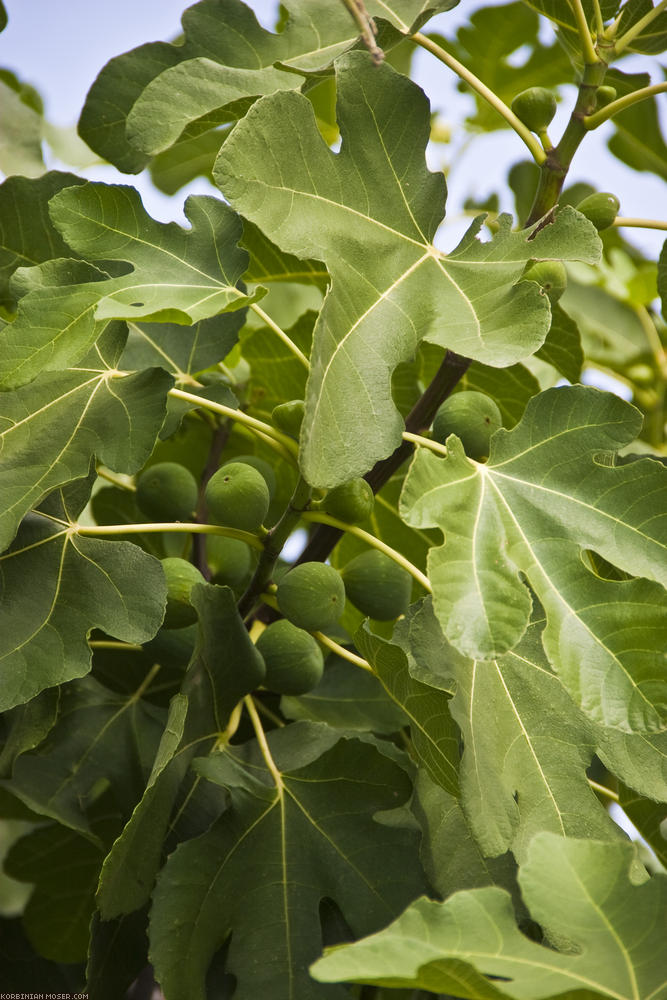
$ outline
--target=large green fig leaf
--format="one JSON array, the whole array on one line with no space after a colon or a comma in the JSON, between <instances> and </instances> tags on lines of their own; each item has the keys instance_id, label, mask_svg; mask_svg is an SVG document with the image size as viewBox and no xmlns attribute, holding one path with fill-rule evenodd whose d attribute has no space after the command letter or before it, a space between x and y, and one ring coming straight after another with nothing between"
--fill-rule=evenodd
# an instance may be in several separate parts
<instances>
[{"instance_id":1,"label":"large green fig leaf","mask_svg":"<svg viewBox=\"0 0 667 1000\"><path fill-rule=\"evenodd\" d=\"M612 120L615 130L608 142L609 150L624 163L636 170L650 171L667 180L667 144L663 135L658 114L658 105L655 98L649 98L638 102L615 115ZM607 75L605 81L614 86L619 98L649 85L651 81L648 73L627 74L614 68Z\"/></svg>"},{"instance_id":2,"label":"large green fig leaf","mask_svg":"<svg viewBox=\"0 0 667 1000\"><path fill-rule=\"evenodd\" d=\"M147 152L171 145L189 122L206 116L205 129L228 116L241 117L253 99L280 89L299 89L307 74L326 71L335 57L358 43L359 32L353 19L339 0L286 0L283 6L286 17L279 34L261 28L252 10L239 0L205 0L187 9L182 18L184 36L182 44L149 43L111 60L99 74L89 93L79 123L80 134L91 148L125 172L137 173L149 162ZM430 15L453 7L458 0L368 0L366 10L391 32L382 31L384 44L395 44L403 34L416 30Z\"/></svg>"},{"instance_id":3,"label":"large green fig leaf","mask_svg":"<svg viewBox=\"0 0 667 1000\"><path fill-rule=\"evenodd\" d=\"M165 711L149 703L141 696L153 680L149 675L133 693L114 693L90 676L63 686L58 722L45 740L34 751L21 755L15 763L12 778L3 783L14 795L36 812L53 819L99 844L102 836L89 816L90 807L94 805L102 788L109 784L117 814L128 815L141 796L152 767L165 721Z\"/></svg>"},{"instance_id":4,"label":"large green fig leaf","mask_svg":"<svg viewBox=\"0 0 667 1000\"><path fill-rule=\"evenodd\" d=\"M549 303L535 283L518 281L530 258L598 259L601 244L591 225L568 207L558 214L555 223L539 231L510 232L510 216L501 216L499 232L486 244L477 239L482 220L478 218L454 252L446 256L431 243L444 213L445 179L426 170L424 154L429 128L428 104L419 88L386 65L375 67L366 53L350 53L337 61L338 115L343 140L340 154L331 153L319 134L310 103L298 93L281 93L259 100L225 143L214 168L214 177L230 202L287 252L324 261L333 279L315 331L300 460L305 477L314 485L330 487L364 472L399 445L403 422L390 396L391 373L400 362L412 358L422 338L500 368L532 354L542 345L550 325Z\"/></svg>"},{"instance_id":5,"label":"large green fig leaf","mask_svg":"<svg viewBox=\"0 0 667 1000\"><path fill-rule=\"evenodd\" d=\"M14 271L20 266L30 266L53 258L70 256L71 251L53 225L48 214L48 202L53 195L65 187L84 183L83 179L69 173L51 171L38 178L11 176L0 186L0 305L13 308L14 300L9 290L9 280Z\"/></svg>"},{"instance_id":6,"label":"large green fig leaf","mask_svg":"<svg viewBox=\"0 0 667 1000\"><path fill-rule=\"evenodd\" d=\"M159 867L165 835L175 799L193 757L223 732L233 709L240 699L260 684L264 674L264 665L238 613L234 596L230 588L199 584L192 591L192 601L199 615L197 642L179 695L172 700L169 716L146 789L132 816L106 858L101 874L97 899L99 909L104 921L135 910L148 902L154 879Z\"/></svg>"},{"instance_id":7,"label":"large green fig leaf","mask_svg":"<svg viewBox=\"0 0 667 1000\"><path fill-rule=\"evenodd\" d=\"M42 153L42 132L43 124L41 100L38 94L29 84L25 84L10 70L0 68L0 102L3 108L3 113L0 122L0 169L4 175L24 174L28 177L36 177L44 173L45 169Z\"/></svg>"},{"instance_id":8,"label":"large green fig leaf","mask_svg":"<svg viewBox=\"0 0 667 1000\"><path fill-rule=\"evenodd\" d=\"M572 697L593 720L627 731L664 729L667 695L662 654L667 624L663 583L667 581L665 566L664 467L650 458L614 467L614 451L633 440L642 424L639 412L617 397L585 387L564 387L547 391L532 399L521 422L511 431L499 430L493 438L488 465L470 462L456 437L450 435L446 459L420 449L412 465L401 498L401 511L407 522L419 527L441 526L446 544L430 552L428 570L433 587L435 612L449 641L469 657L489 660L516 646L528 623L532 601L520 574L524 574L545 609L548 624L542 636L547 655ZM596 576L584 561L584 550L593 550L624 571L648 578L612 582Z\"/></svg>"},{"instance_id":9,"label":"large green fig leaf","mask_svg":"<svg viewBox=\"0 0 667 1000\"><path fill-rule=\"evenodd\" d=\"M3 588L0 609L0 662L2 666L2 684L0 688L0 711L28 701L44 689L84 675L90 670L91 654L87 640L94 627L127 642L144 642L154 635L163 619L167 588L159 561L128 542L114 542L80 536L70 528L86 502L89 489L85 491L83 502L72 502L72 488L52 494L44 505L24 518L12 545L0 557L0 582Z\"/></svg>"},{"instance_id":10,"label":"large green fig leaf","mask_svg":"<svg viewBox=\"0 0 667 1000\"><path fill-rule=\"evenodd\" d=\"M50 261L40 267L20 270L13 283L23 295L15 321L3 329L1 384L8 388L24 384L44 369L59 368L82 357L111 318L152 320L189 325L224 312L241 308L250 301L236 286L247 264L247 254L236 245L241 235L241 221L218 199L194 196L186 201L185 213L193 228L186 230L174 223L158 223L146 214L135 188L89 183L81 187L70 187L53 196L48 206L54 225L74 252L92 261L119 262L127 273L114 277L81 261ZM258 290L252 298L263 296Z\"/></svg>"},{"instance_id":11,"label":"large green fig leaf","mask_svg":"<svg viewBox=\"0 0 667 1000\"><path fill-rule=\"evenodd\" d=\"M231 805L207 834L178 846L159 877L151 914L151 958L164 991L174 1000L204 1000L206 971L214 954L231 934L226 970L237 978L236 1000L253 1000L260 996L280 996L303 1000L346 995L338 990L328 993L310 979L306 968L322 947L318 910L323 897L335 900L354 935L378 927L417 893L422 882L415 832L375 822L374 813L401 805L412 787L403 769L367 742L348 739L320 724L295 723L268 736L280 783L277 788L254 742L196 762L201 775L227 788Z\"/></svg>"},{"instance_id":12,"label":"large green fig leaf","mask_svg":"<svg viewBox=\"0 0 667 1000\"><path fill-rule=\"evenodd\" d=\"M561 942L571 942L571 948L561 951L534 943L518 930L508 893L494 887L454 893L444 904L420 899L385 930L365 940L331 949L310 970L322 982L350 981L427 989L473 1000L497 1000L508 997L525 1000L582 996L635 1000L662 997L665 985L663 910L667 901L667 879L660 875L638 886L630 874L636 849L630 844L564 839L542 832L532 840L527 861L520 867L519 880L523 898L534 919Z\"/></svg>"},{"instance_id":13,"label":"large green fig leaf","mask_svg":"<svg viewBox=\"0 0 667 1000\"><path fill-rule=\"evenodd\" d=\"M75 368L38 376L31 384L0 395L0 552L13 537L21 518L48 493L63 484L87 474L94 455L115 471L133 473L143 466L151 451L165 415L166 396L173 380L163 369L155 368L127 375L117 370L116 366L125 341L125 334L118 324L111 324L94 350Z\"/></svg>"}]
</instances>

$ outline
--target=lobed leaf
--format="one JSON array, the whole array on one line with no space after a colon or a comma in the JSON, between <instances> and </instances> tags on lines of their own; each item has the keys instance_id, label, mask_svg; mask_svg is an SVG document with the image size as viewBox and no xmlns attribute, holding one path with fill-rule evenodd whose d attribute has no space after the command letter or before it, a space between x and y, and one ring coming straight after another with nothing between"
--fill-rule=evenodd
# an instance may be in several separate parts
<instances>
[{"instance_id":1,"label":"lobed leaf","mask_svg":"<svg viewBox=\"0 0 667 1000\"><path fill-rule=\"evenodd\" d=\"M525 1000L585 996L630 1000L660 996L666 985L661 950L663 931L660 916L667 892L667 879L658 876L638 886L630 873L635 851L631 844L563 839L549 833L540 833L532 840L527 860L519 870L520 889L531 915L553 935L572 944L571 949L562 951L536 944L518 930L508 894L499 888L485 888L454 893L444 904L418 899L394 924L368 939L330 949L310 969L315 978L324 982L350 981L399 987L421 988L474 1000L510 997Z\"/></svg>"},{"instance_id":2,"label":"lobed leaf","mask_svg":"<svg viewBox=\"0 0 667 1000\"><path fill-rule=\"evenodd\" d=\"M390 397L390 375L399 363L413 357L421 338L501 368L535 352L544 342L550 323L549 304L535 283L519 281L527 259L570 258L597 260L600 246L596 231L569 207L541 232L511 232L509 216L501 216L499 232L486 244L476 239L482 222L478 218L454 252L446 256L433 246L434 233L444 213L445 189L443 176L430 173L423 162L429 127L428 107L420 89L386 65L375 67L364 53L350 53L337 61L338 115L342 138L341 152L333 155L320 137L309 102L298 94L282 93L258 101L225 144L214 167L214 178L232 204L287 252L324 261L333 280L315 329L300 458L303 474L315 486L330 487L362 473L398 446L404 424Z\"/></svg>"},{"instance_id":3,"label":"lobed leaf","mask_svg":"<svg viewBox=\"0 0 667 1000\"><path fill-rule=\"evenodd\" d=\"M614 452L637 436L640 418L636 410L615 396L582 386L547 390L531 400L521 421L512 432L501 430L493 437L488 465L468 461L457 438L450 435L446 460L421 450L411 466L401 499L401 512L408 523L418 527L440 526L445 534L445 545L430 552L428 564L436 614L449 641L467 656L489 660L513 649L528 625L531 599L520 574L524 574L546 611L545 651L572 697L592 719L627 732L661 730L665 725L664 641L666 622L663 583L665 579L665 521L659 499L664 493L664 468L650 458L614 467ZM649 578L611 582L597 577L582 561L582 550L590 549L628 573Z\"/></svg>"}]
</instances>

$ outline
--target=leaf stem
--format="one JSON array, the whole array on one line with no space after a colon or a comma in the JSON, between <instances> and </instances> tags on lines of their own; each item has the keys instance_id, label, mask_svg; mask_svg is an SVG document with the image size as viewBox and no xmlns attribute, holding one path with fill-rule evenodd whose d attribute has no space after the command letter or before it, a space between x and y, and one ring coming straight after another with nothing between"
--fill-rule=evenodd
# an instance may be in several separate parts
<instances>
[{"instance_id":1,"label":"leaf stem","mask_svg":"<svg viewBox=\"0 0 667 1000\"><path fill-rule=\"evenodd\" d=\"M540 142L505 103L473 73L444 49L427 36L417 32L410 36L411 40L432 54L451 69L505 119L523 141L538 165L544 163L546 155Z\"/></svg>"},{"instance_id":2,"label":"leaf stem","mask_svg":"<svg viewBox=\"0 0 667 1000\"><path fill-rule=\"evenodd\" d=\"M448 451L446 447L438 442L418 434L414 434L406 431L402 435L405 440L410 442L418 447L426 447L437 454L444 457L448 456Z\"/></svg>"},{"instance_id":3,"label":"leaf stem","mask_svg":"<svg viewBox=\"0 0 667 1000\"><path fill-rule=\"evenodd\" d=\"M576 22L579 35L582 45L584 59L587 64L593 64L601 60L596 50L590 32L581 0L569 0L570 5Z\"/></svg>"},{"instance_id":4,"label":"leaf stem","mask_svg":"<svg viewBox=\"0 0 667 1000\"><path fill-rule=\"evenodd\" d=\"M375 64L378 65L384 60L385 56L383 51L377 44L375 38L377 33L377 29L373 20L366 10L363 0L342 0L344 5L350 13L355 22L359 28L362 40L369 51Z\"/></svg>"},{"instance_id":5,"label":"leaf stem","mask_svg":"<svg viewBox=\"0 0 667 1000\"><path fill-rule=\"evenodd\" d=\"M359 527L337 519L324 513L314 511L304 513L303 519L312 522L326 524L357 537L372 547L382 552L408 572L428 593L432 592L431 586L427 576L423 573L403 555L370 533Z\"/></svg>"},{"instance_id":6,"label":"leaf stem","mask_svg":"<svg viewBox=\"0 0 667 1000\"><path fill-rule=\"evenodd\" d=\"M614 47L614 53L617 57L632 42L661 12L667 8L667 0L660 0L657 6L649 11L616 40Z\"/></svg>"},{"instance_id":7,"label":"leaf stem","mask_svg":"<svg viewBox=\"0 0 667 1000\"><path fill-rule=\"evenodd\" d=\"M588 783L592 789L616 802L619 802L619 795L611 789L589 778Z\"/></svg>"},{"instance_id":8,"label":"leaf stem","mask_svg":"<svg viewBox=\"0 0 667 1000\"><path fill-rule=\"evenodd\" d=\"M613 223L614 226L621 227L630 227L643 228L667 231L667 221L663 221L650 219L617 216Z\"/></svg>"},{"instance_id":9,"label":"leaf stem","mask_svg":"<svg viewBox=\"0 0 667 1000\"><path fill-rule=\"evenodd\" d=\"M158 532L216 534L238 539L257 549L263 549L262 540L252 533L229 527L193 522L155 522L139 524L95 525L86 525L76 524L71 526L77 535L98 537L120 535L136 533L154 533Z\"/></svg>"},{"instance_id":10,"label":"leaf stem","mask_svg":"<svg viewBox=\"0 0 667 1000\"><path fill-rule=\"evenodd\" d=\"M330 650L345 659L368 672L373 673L373 670L369 662L344 647L323 633L317 631L312 633L316 639Z\"/></svg>"},{"instance_id":11,"label":"leaf stem","mask_svg":"<svg viewBox=\"0 0 667 1000\"><path fill-rule=\"evenodd\" d=\"M285 789L284 788L281 775L272 757L268 744L264 730L252 697L249 695L244 698L244 703L252 724L263 758L272 777L281 800Z\"/></svg>"},{"instance_id":12,"label":"leaf stem","mask_svg":"<svg viewBox=\"0 0 667 1000\"><path fill-rule=\"evenodd\" d=\"M132 477L124 474L116 473L108 469L104 466L98 466L96 470L98 476L118 487L132 492L136 492L136 486Z\"/></svg>"},{"instance_id":13,"label":"leaf stem","mask_svg":"<svg viewBox=\"0 0 667 1000\"><path fill-rule=\"evenodd\" d=\"M303 477L299 476L290 501L279 521L269 530L262 543L262 552L252 580L239 602L238 609L243 618L248 617L270 580L277 560L288 538L301 518L309 502L312 490Z\"/></svg>"},{"instance_id":14,"label":"leaf stem","mask_svg":"<svg viewBox=\"0 0 667 1000\"><path fill-rule=\"evenodd\" d=\"M274 320L260 307L256 303L252 303L250 307L262 320L283 342L306 369L310 370L310 364L308 359L299 348Z\"/></svg>"},{"instance_id":15,"label":"leaf stem","mask_svg":"<svg viewBox=\"0 0 667 1000\"><path fill-rule=\"evenodd\" d=\"M243 700L240 700L231 712L227 725L223 731L219 733L218 737L212 749L213 752L219 752L227 746L239 727L241 719L243 707Z\"/></svg>"},{"instance_id":16,"label":"leaf stem","mask_svg":"<svg viewBox=\"0 0 667 1000\"><path fill-rule=\"evenodd\" d=\"M660 93L667 92L667 82L655 84L640 89L611 102L603 108L583 118L584 127L589 131L598 127L616 114L637 103Z\"/></svg>"},{"instance_id":17,"label":"leaf stem","mask_svg":"<svg viewBox=\"0 0 667 1000\"><path fill-rule=\"evenodd\" d=\"M139 644L128 643L115 640L88 640L89 649L105 649L129 652L142 652L143 646Z\"/></svg>"},{"instance_id":18,"label":"leaf stem","mask_svg":"<svg viewBox=\"0 0 667 1000\"><path fill-rule=\"evenodd\" d=\"M230 407L191 393L175 388L169 389L169 395L241 423L275 441L288 455L292 459L296 456L298 449L296 442L288 436L278 431L270 425L258 420L241 410Z\"/></svg>"},{"instance_id":19,"label":"leaf stem","mask_svg":"<svg viewBox=\"0 0 667 1000\"><path fill-rule=\"evenodd\" d=\"M598 35L602 36L604 33L604 22L600 6L599 0L593 0L593 8L596 25L596 30Z\"/></svg>"}]
</instances>

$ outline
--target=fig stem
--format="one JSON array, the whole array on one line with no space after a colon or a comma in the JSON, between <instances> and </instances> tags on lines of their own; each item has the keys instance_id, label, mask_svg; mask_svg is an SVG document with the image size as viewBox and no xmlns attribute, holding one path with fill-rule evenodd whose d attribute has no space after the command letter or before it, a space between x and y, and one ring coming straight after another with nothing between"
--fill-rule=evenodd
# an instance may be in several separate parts
<instances>
[{"instance_id":1,"label":"fig stem","mask_svg":"<svg viewBox=\"0 0 667 1000\"><path fill-rule=\"evenodd\" d=\"M667 82L646 86L611 102L606 106L583 118L583 125L589 131L598 127L616 114L637 103L660 93L667 92Z\"/></svg>"},{"instance_id":2,"label":"fig stem","mask_svg":"<svg viewBox=\"0 0 667 1000\"><path fill-rule=\"evenodd\" d=\"M597 52L591 36L586 17L581 0L570 0L570 4L577 26L585 61L588 64L593 64L601 60Z\"/></svg>"},{"instance_id":3,"label":"fig stem","mask_svg":"<svg viewBox=\"0 0 667 1000\"><path fill-rule=\"evenodd\" d=\"M265 590L271 579L275 564L288 538L301 518L309 502L312 490L303 477L299 476L291 498L279 521L268 532L261 543L263 549L253 577L238 605L239 612L244 619L251 613L261 594Z\"/></svg>"},{"instance_id":4,"label":"fig stem","mask_svg":"<svg viewBox=\"0 0 667 1000\"><path fill-rule=\"evenodd\" d=\"M158 532L216 534L238 539L257 549L263 549L263 543L255 534L238 529L222 526L190 522L151 522L136 524L98 525L74 524L70 526L77 535L98 537L120 535L136 533L153 533Z\"/></svg>"},{"instance_id":5,"label":"fig stem","mask_svg":"<svg viewBox=\"0 0 667 1000\"><path fill-rule=\"evenodd\" d=\"M288 436L276 430L272 426L249 415L242 410L233 408L183 390L173 388L169 390L169 396L185 401L238 422L274 441L278 451L282 451L291 461L295 460L298 449L296 442Z\"/></svg>"},{"instance_id":6,"label":"fig stem","mask_svg":"<svg viewBox=\"0 0 667 1000\"><path fill-rule=\"evenodd\" d=\"M611 225L619 227L631 227L644 228L667 231L667 221L639 218L617 216Z\"/></svg>"},{"instance_id":7,"label":"fig stem","mask_svg":"<svg viewBox=\"0 0 667 1000\"><path fill-rule=\"evenodd\" d=\"M536 163L540 166L545 160L545 153L540 143L532 133L505 103L473 73L444 49L427 36L418 32L409 36L412 41L428 51L452 70L495 110L500 114L523 141L529 150Z\"/></svg>"},{"instance_id":8,"label":"fig stem","mask_svg":"<svg viewBox=\"0 0 667 1000\"><path fill-rule=\"evenodd\" d=\"M317 641L342 658L369 672L373 673L373 670L368 661L357 655L323 633L317 631L312 634Z\"/></svg>"},{"instance_id":9,"label":"fig stem","mask_svg":"<svg viewBox=\"0 0 667 1000\"><path fill-rule=\"evenodd\" d=\"M252 697L249 695L244 698L244 703L252 724L263 758L275 784L281 803L283 798L284 788L280 772L272 757L266 736L260 719Z\"/></svg>"},{"instance_id":10,"label":"fig stem","mask_svg":"<svg viewBox=\"0 0 667 1000\"><path fill-rule=\"evenodd\" d=\"M299 348L274 320L260 307L256 303L252 303L251 308L255 313L283 342L306 369L308 371L311 367L308 359Z\"/></svg>"},{"instance_id":11,"label":"fig stem","mask_svg":"<svg viewBox=\"0 0 667 1000\"><path fill-rule=\"evenodd\" d=\"M399 552L377 538L372 534L357 526L346 523L326 514L318 512L307 512L302 516L305 521L326 524L353 535L379 551L381 551L409 573L429 594L433 591L427 576Z\"/></svg>"}]
</instances>

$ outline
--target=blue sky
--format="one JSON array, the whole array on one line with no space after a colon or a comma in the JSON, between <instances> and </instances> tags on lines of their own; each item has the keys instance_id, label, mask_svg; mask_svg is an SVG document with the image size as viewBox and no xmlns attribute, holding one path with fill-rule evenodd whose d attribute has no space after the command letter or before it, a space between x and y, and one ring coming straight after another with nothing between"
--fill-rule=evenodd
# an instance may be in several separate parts
<instances>
[{"instance_id":1,"label":"blue sky","mask_svg":"<svg viewBox=\"0 0 667 1000\"><path fill-rule=\"evenodd\" d=\"M48 117L58 125L73 125L95 75L109 58L146 41L172 38L180 29L180 15L188 4L182 0L114 0L113 4L94 3L89 0L5 0L10 24L0 36L0 66L7 66L39 89L45 99ZM448 225L442 246L454 246L468 220L456 220L455 207L470 195L482 197L494 190L505 192L503 209L512 210L505 177L511 164L525 156L525 147L513 133L504 130L481 137L466 147L461 133L450 146L436 147L430 160L432 169L450 163ZM583 179L600 184L620 197L622 215L634 216L667 215L667 185L654 176L629 170L609 155L604 144L610 126L604 126L586 139L573 164L569 180ZM417 52L414 63L416 78L446 119L454 124L464 116L472 100L458 93L454 75L425 52ZM182 218L180 208L187 192L208 189L203 181L167 200L153 191L147 177L128 179L139 186L149 211L160 218ZM477 0L462 0L458 7L430 23L446 34L452 34L480 4ZM264 26L271 26L278 5L277 0L247 0ZM662 244L661 234L635 230L631 238L651 255ZM574 91L567 87L551 134L558 135ZM110 168L96 168L85 173L109 181L120 179Z\"/></svg>"}]
</instances>

